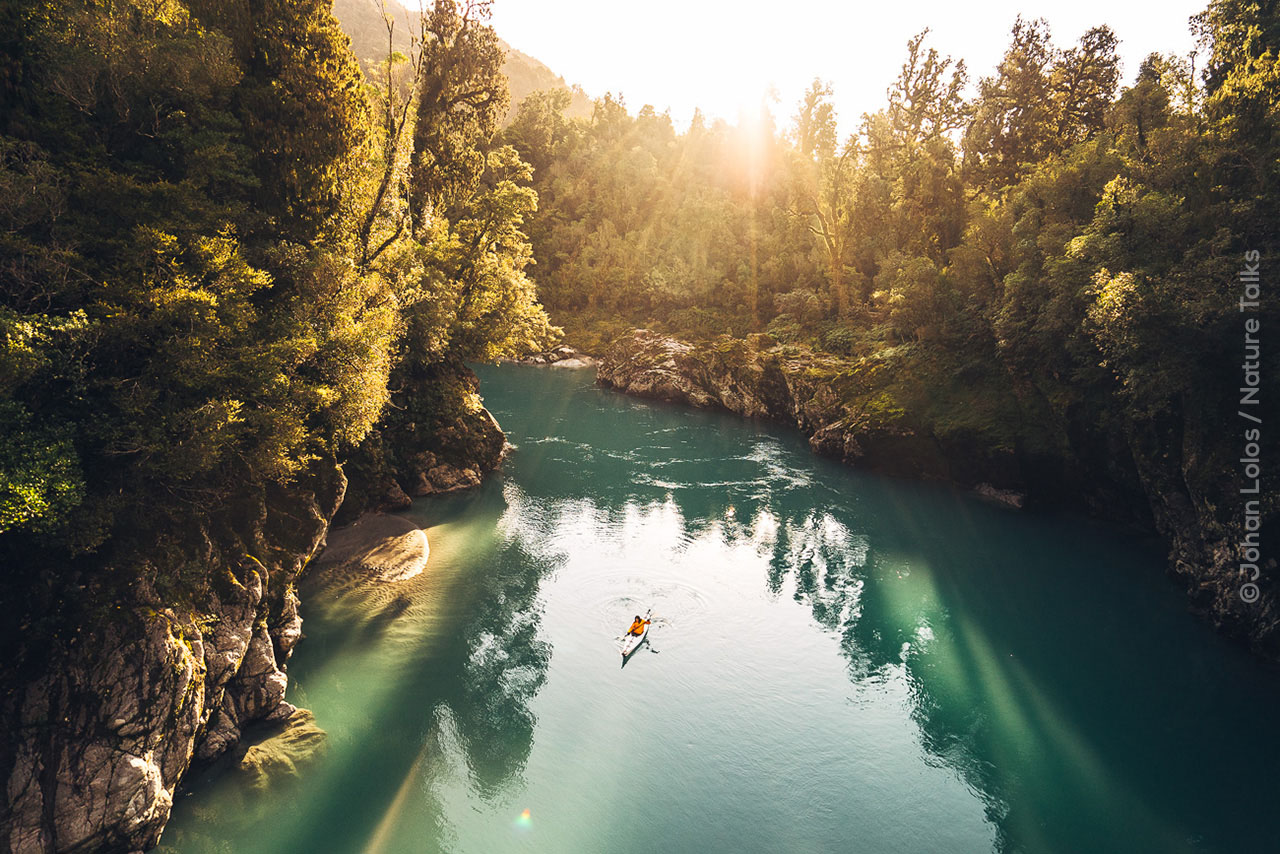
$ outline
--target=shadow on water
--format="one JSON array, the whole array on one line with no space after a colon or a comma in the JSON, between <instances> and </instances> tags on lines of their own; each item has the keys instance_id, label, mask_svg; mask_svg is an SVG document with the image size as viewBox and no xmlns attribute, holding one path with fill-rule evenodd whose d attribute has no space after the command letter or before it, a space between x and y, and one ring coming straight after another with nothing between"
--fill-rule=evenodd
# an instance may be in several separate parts
<instances>
[{"instance_id":1,"label":"shadow on water","mask_svg":"<svg viewBox=\"0 0 1280 854\"><path fill-rule=\"evenodd\" d=\"M178 813L160 848L192 853L246 850L226 839L253 839L256 850L278 852L342 851L374 853L407 849L398 840L408 831L447 842L450 833L444 810L423 781L453 771L439 766L442 755L462 756L471 791L481 799L491 799L520 774L531 748L535 719L528 704L544 682L552 648L538 636L541 614L537 598L540 577L551 567L524 554L517 545L492 547L483 557L484 571L451 574L450 554L433 554L429 574L388 587L358 578L319 575L303 583L307 635L294 660L290 697L295 703L347 710L319 721L329 732L330 750L322 760L323 774L304 770L305 783L284 780L265 791L247 790L234 774L210 774L188 782L178 798L191 797L201 805ZM507 509L500 478L465 497L423 502L421 512L437 528L453 525L491 532ZM296 810L309 818L304 822L283 820ZM466 540L465 529L453 535Z\"/></svg>"}]
</instances>

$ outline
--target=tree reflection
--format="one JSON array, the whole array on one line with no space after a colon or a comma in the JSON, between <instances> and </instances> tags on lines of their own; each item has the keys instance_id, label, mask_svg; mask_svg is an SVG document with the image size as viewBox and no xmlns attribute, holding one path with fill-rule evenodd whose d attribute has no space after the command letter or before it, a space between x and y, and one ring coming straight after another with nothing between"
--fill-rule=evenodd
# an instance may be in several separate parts
<instances>
[{"instance_id":1,"label":"tree reflection","mask_svg":"<svg viewBox=\"0 0 1280 854\"><path fill-rule=\"evenodd\" d=\"M1128 576L1156 559L1093 535L1079 540L1079 525L1024 518L1016 528L1002 515L941 491L917 495L911 505L935 504L930 525L892 500L892 494L924 488L885 483L879 513L862 517L863 533L851 533L837 513L807 508L761 510L782 516L764 584L775 596L789 584L820 626L838 633L853 685L871 688L886 680L905 680L922 746L935 760L954 769L983 802L1000 851L1120 850L1164 852L1249 849L1259 838L1256 829L1227 819L1236 812L1227 798L1186 784L1204 777L1262 779L1258 763L1231 747L1219 726L1221 697L1239 697L1227 674L1188 670L1172 651L1181 648L1194 656L1208 655L1171 616L1166 622L1150 619L1149 589ZM1263 728L1262 712L1234 700L1233 713ZM1258 810L1277 788L1242 793Z\"/></svg>"},{"instance_id":2,"label":"tree reflection","mask_svg":"<svg viewBox=\"0 0 1280 854\"><path fill-rule=\"evenodd\" d=\"M552 650L550 644L538 638L541 614L535 603L541 572L521 571L526 567L544 566L515 547L505 550L486 579L479 601L479 612L467 631L468 658L463 667L460 691L448 700L453 706L477 793L490 798L523 768L532 746L535 718L528 705L545 681Z\"/></svg>"}]
</instances>

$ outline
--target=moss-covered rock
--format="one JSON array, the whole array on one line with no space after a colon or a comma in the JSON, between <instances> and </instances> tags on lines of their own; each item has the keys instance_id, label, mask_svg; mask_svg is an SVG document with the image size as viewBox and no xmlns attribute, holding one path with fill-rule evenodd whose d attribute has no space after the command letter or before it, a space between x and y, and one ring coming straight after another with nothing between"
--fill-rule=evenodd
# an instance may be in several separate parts
<instances>
[{"instance_id":1,"label":"moss-covered rock","mask_svg":"<svg viewBox=\"0 0 1280 854\"><path fill-rule=\"evenodd\" d=\"M376 429L353 452L344 467L351 484L335 524L349 524L367 512L406 509L415 497L460 490L478 485L483 475L500 465L507 438L493 417L483 406L478 393L479 383L473 372L462 364L439 365L420 376L406 376Z\"/></svg>"}]
</instances>

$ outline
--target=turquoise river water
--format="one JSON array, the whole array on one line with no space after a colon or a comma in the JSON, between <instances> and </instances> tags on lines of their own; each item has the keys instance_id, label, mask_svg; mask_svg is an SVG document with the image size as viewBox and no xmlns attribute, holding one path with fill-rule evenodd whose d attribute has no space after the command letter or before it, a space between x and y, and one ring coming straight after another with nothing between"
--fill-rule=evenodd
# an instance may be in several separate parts
<instances>
[{"instance_id":1,"label":"turquoise river water","mask_svg":"<svg viewBox=\"0 0 1280 854\"><path fill-rule=\"evenodd\" d=\"M638 401L592 387L592 372L507 366L481 369L483 394L514 446L502 470L471 493L417 501L409 515L427 529L433 551L425 574L395 586L319 576L303 585L305 637L290 665L290 700L311 709L329 736L327 753L298 779L258 792L234 771L206 771L181 791L161 848L171 854L414 853L819 852L958 854L985 852L1280 852L1279 678L1193 618L1165 572L1158 548L1078 519L1006 511L943 487L871 477L814 457L796 433L726 416ZM649 607L660 617L647 643L622 667L616 636Z\"/></svg>"}]
</instances>

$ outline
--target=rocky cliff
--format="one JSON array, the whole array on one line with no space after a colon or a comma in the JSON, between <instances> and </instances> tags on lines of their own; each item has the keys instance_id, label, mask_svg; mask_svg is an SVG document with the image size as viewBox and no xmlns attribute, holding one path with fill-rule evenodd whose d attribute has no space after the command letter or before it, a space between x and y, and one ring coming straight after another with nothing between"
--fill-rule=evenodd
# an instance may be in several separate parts
<instances>
[{"instance_id":1,"label":"rocky cliff","mask_svg":"<svg viewBox=\"0 0 1280 854\"><path fill-rule=\"evenodd\" d=\"M378 426L349 459L345 468L352 483L335 523L348 524L367 511L391 511L409 508L413 498L456 491L478 485L483 475L499 466L507 439L492 415L482 405L477 377L466 366L453 364L434 367L428 375L413 378L392 395L392 402Z\"/></svg>"},{"instance_id":2,"label":"rocky cliff","mask_svg":"<svg viewBox=\"0 0 1280 854\"><path fill-rule=\"evenodd\" d=\"M146 564L126 591L84 587L84 624L62 634L23 677L8 673L0 711L0 778L6 786L6 805L0 815L0 851L14 854L145 851L156 844L169 816L176 788L192 764L209 762L235 748L250 723L277 723L285 727L284 736L315 750L323 736L305 712L286 701L286 664L302 633L295 581L325 546L327 532L349 489L343 467L332 459L316 463L290 486L263 486L228 504L196 530L182 532L143 551ZM394 453L380 453L363 496L386 501L388 488L405 495L397 480L419 495L465 487L498 464L506 437L474 395L474 377L464 370L457 375L472 397L429 430L385 424L370 440L378 448L394 447ZM272 770L251 748L240 764L260 778ZM200 585L175 585L178 576L205 579Z\"/></svg>"},{"instance_id":3,"label":"rocky cliff","mask_svg":"<svg viewBox=\"0 0 1280 854\"><path fill-rule=\"evenodd\" d=\"M1193 608L1224 633L1239 638L1268 660L1280 661L1280 615L1274 581L1280 573L1273 558L1262 571L1257 601L1242 600L1236 546L1246 534L1240 522L1222 511L1207 483L1222 480L1192 434L1168 435L1169 426L1137 422L1114 433L1025 410L1010 390L976 389L971 397L992 394L1011 398L1013 430L996 417L958 423L952 415L942 416L894 385L878 363L857 363L811 352L777 347L766 335L697 345L636 329L613 343L599 363L598 383L629 394L779 421L801 429L815 452L879 474L947 481L1009 506L1055 506L1081 509L1134 530L1158 534L1168 544L1170 568L1187 586ZM986 402L973 400L968 408L977 409ZM1274 531L1274 518L1262 522Z\"/></svg>"},{"instance_id":4,"label":"rocky cliff","mask_svg":"<svg viewBox=\"0 0 1280 854\"><path fill-rule=\"evenodd\" d=\"M185 559L205 570L211 580L203 594L181 602L160 593L168 574L191 568L157 564L146 569L126 597L68 641L50 651L42 675L7 693L0 711L8 736L0 762L8 800L0 837L0 850L15 852L107 852L143 850L155 845L169 815L175 788L193 762L216 758L236 743L249 722L286 720L297 710L284 699L287 682L284 667L302 633L294 581L322 545L328 525L347 487L340 468L331 461L317 464L289 490L266 486L234 503L217 520L166 545L186 548Z\"/></svg>"}]
</instances>

